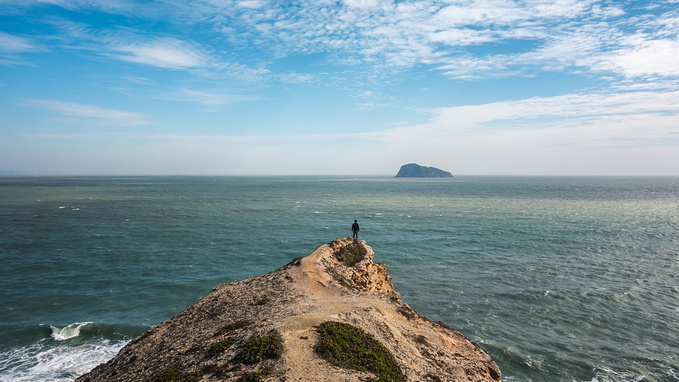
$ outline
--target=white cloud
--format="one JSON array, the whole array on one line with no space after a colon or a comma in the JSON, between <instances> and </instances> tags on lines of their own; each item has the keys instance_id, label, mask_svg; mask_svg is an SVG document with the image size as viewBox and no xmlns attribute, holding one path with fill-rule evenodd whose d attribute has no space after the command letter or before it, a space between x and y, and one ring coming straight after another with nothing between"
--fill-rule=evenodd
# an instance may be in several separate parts
<instances>
[{"instance_id":1,"label":"white cloud","mask_svg":"<svg viewBox=\"0 0 679 382\"><path fill-rule=\"evenodd\" d=\"M253 100L257 98L255 97L240 95L217 93L188 89L181 89L176 99L183 100L187 100L210 106L230 105L239 102Z\"/></svg>"},{"instance_id":2,"label":"white cloud","mask_svg":"<svg viewBox=\"0 0 679 382\"><path fill-rule=\"evenodd\" d=\"M265 0L200 0L189 2L178 0L164 0L161 7L145 6L130 1L52 0L54 4L71 9L91 9L140 15L144 18L168 20L177 23L206 25L234 46L258 49L259 58L274 59L294 54L330 53L337 64L372 66L369 76L381 71L389 76L391 71L423 64L436 66L449 76L455 78L502 77L533 74L539 71L588 71L596 75L606 72L629 77L653 75L676 76L676 61L671 53L675 49L679 28L679 14L664 2L652 10L644 10L631 3L612 3L599 0L459 0L442 2L434 0L409 0L398 2L382 0L346 0L339 2L323 0L301 0L293 6ZM217 68L231 70L248 66L234 61L235 54L224 60L223 51L169 37L147 40L132 36L132 43L119 36L106 43L110 56L120 60L171 69ZM639 40L631 44L632 35ZM514 45L520 39L524 44Z\"/></svg>"},{"instance_id":3,"label":"white cloud","mask_svg":"<svg viewBox=\"0 0 679 382\"><path fill-rule=\"evenodd\" d=\"M314 80L314 76L310 74L297 73L293 72L285 72L287 73L282 73L278 76L280 81L284 83L293 84L300 84L312 82Z\"/></svg>"},{"instance_id":4,"label":"white cloud","mask_svg":"<svg viewBox=\"0 0 679 382\"><path fill-rule=\"evenodd\" d=\"M32 6L56 6L73 11L97 9L96 10L117 14L133 14L137 11L145 7L140 7L132 0L0 0L0 3L8 7L22 8Z\"/></svg>"},{"instance_id":5,"label":"white cloud","mask_svg":"<svg viewBox=\"0 0 679 382\"><path fill-rule=\"evenodd\" d=\"M434 109L430 120L423 124L397 127L392 129L372 132L363 136L386 145L385 156L406 153L424 162L435 163L462 173L511 174L679 174L675 163L679 163L679 90L663 92L642 91L605 94L571 94L553 97L537 97L520 100Z\"/></svg>"},{"instance_id":6,"label":"white cloud","mask_svg":"<svg viewBox=\"0 0 679 382\"><path fill-rule=\"evenodd\" d=\"M150 125L151 121L148 117L140 113L103 108L98 106L44 99L29 99L24 102L25 105L39 108L55 112L63 116L74 117L82 121L98 121L107 125L122 126L133 126Z\"/></svg>"},{"instance_id":7,"label":"white cloud","mask_svg":"<svg viewBox=\"0 0 679 382\"><path fill-rule=\"evenodd\" d=\"M514 101L504 101L478 105L441 108L433 110L434 116L428 124L428 128L444 131L459 131L492 130L494 125L517 129L527 126L531 129L541 126L563 125L567 123L586 121L588 125L594 120L603 119L613 116L617 118L625 118L635 115L647 115L656 113L664 115L668 113L679 116L679 90L669 92L627 92L608 94L573 94L551 97L537 97ZM649 126L647 130L654 128Z\"/></svg>"},{"instance_id":8,"label":"white cloud","mask_svg":"<svg viewBox=\"0 0 679 382\"><path fill-rule=\"evenodd\" d=\"M0 50L3 51L15 53L26 52L31 52L39 49L34 45L28 39L21 37L16 36L2 32L0 32Z\"/></svg>"},{"instance_id":9,"label":"white cloud","mask_svg":"<svg viewBox=\"0 0 679 382\"><path fill-rule=\"evenodd\" d=\"M351 8L372 8L376 7L380 5L380 0L343 0L343 3L347 6Z\"/></svg>"},{"instance_id":10,"label":"white cloud","mask_svg":"<svg viewBox=\"0 0 679 382\"><path fill-rule=\"evenodd\" d=\"M632 145L647 145L650 140L667 138L679 134L679 91L663 92L651 92L645 91L608 94L574 94L552 97L539 97L477 105L442 108L432 110L433 117L426 123L414 126L402 126L376 134L375 138L401 146L421 146L423 151L429 146L439 146L461 140L472 140L482 145L483 138L500 145L499 137L525 137L526 143L515 143L520 151L533 137L541 142L535 145L543 148L547 151L558 146L573 145L580 147L598 147L604 142L624 141ZM427 150L434 153L442 150Z\"/></svg>"},{"instance_id":11,"label":"white cloud","mask_svg":"<svg viewBox=\"0 0 679 382\"><path fill-rule=\"evenodd\" d=\"M0 32L0 65L4 66L33 65L24 57L24 53L35 52L41 50L31 42L29 39L2 32Z\"/></svg>"},{"instance_id":12,"label":"white cloud","mask_svg":"<svg viewBox=\"0 0 679 382\"><path fill-rule=\"evenodd\" d=\"M433 21L440 27L452 28L469 25L507 25L529 18L528 10L520 7L515 3L511 1L506 1L484 0L486 1L463 2L445 7L435 14Z\"/></svg>"},{"instance_id":13,"label":"white cloud","mask_svg":"<svg viewBox=\"0 0 679 382\"><path fill-rule=\"evenodd\" d=\"M674 40L665 39L661 40L643 40L631 48L620 50L608 56L605 56L605 61L602 65L610 70L620 72L627 77L633 77L652 76L656 75L663 76L679 76L679 40Z\"/></svg>"},{"instance_id":14,"label":"white cloud","mask_svg":"<svg viewBox=\"0 0 679 382\"><path fill-rule=\"evenodd\" d=\"M238 4L241 7L247 8L256 9L264 7L267 3L266 1L262 0L245 0L243 1L239 1Z\"/></svg>"},{"instance_id":15,"label":"white cloud","mask_svg":"<svg viewBox=\"0 0 679 382\"><path fill-rule=\"evenodd\" d=\"M108 54L110 56L124 61L172 69L186 69L206 67L212 65L212 60L210 56L195 45L191 44L172 38L165 38L147 42L116 43L111 46L112 50L119 53Z\"/></svg>"},{"instance_id":16,"label":"white cloud","mask_svg":"<svg viewBox=\"0 0 679 382\"><path fill-rule=\"evenodd\" d=\"M475 30L467 28L460 28L458 29L449 29L432 33L429 37L430 41L434 43L440 42L452 46L461 46L485 43L488 42L496 41L498 38L487 31L479 30Z\"/></svg>"}]
</instances>

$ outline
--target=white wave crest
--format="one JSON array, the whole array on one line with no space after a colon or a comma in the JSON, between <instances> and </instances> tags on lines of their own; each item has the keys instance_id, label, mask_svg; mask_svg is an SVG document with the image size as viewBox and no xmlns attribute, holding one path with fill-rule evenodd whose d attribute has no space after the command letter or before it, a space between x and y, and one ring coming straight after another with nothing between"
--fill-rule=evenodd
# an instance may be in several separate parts
<instances>
[{"instance_id":1,"label":"white wave crest","mask_svg":"<svg viewBox=\"0 0 679 382\"><path fill-rule=\"evenodd\" d=\"M0 352L0 381L27 382L47 381L54 382L71 382L78 377L88 372L98 365L113 358L128 341L99 340L74 346L66 342L56 342L49 340L42 340L34 345L14 348Z\"/></svg>"},{"instance_id":2,"label":"white wave crest","mask_svg":"<svg viewBox=\"0 0 679 382\"><path fill-rule=\"evenodd\" d=\"M85 322L83 323L74 323L62 328L57 327L50 325L52 331L51 336L55 341L62 341L79 336L80 334L80 329L85 326L92 323L90 322Z\"/></svg>"}]
</instances>

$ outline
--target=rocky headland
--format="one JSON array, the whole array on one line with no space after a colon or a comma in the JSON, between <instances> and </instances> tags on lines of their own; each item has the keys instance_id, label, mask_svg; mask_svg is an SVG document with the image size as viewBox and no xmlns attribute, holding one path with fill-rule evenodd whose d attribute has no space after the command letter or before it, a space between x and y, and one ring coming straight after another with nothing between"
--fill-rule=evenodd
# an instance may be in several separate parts
<instances>
[{"instance_id":1,"label":"rocky headland","mask_svg":"<svg viewBox=\"0 0 679 382\"><path fill-rule=\"evenodd\" d=\"M329 381L433 381L500 381L501 373L494 361L478 346L460 333L439 322L433 322L420 315L399 298L384 264L373 262L374 251L364 242L343 237L321 246L306 257L296 259L281 268L267 274L218 286L206 296L172 318L156 326L127 345L111 360L79 378L76 382L113 381Z\"/></svg>"},{"instance_id":2,"label":"rocky headland","mask_svg":"<svg viewBox=\"0 0 679 382\"><path fill-rule=\"evenodd\" d=\"M402 166L399 171L395 177L399 178L404 177L415 177L419 178L424 177L447 177L452 178L453 176L450 172L446 171L433 167L428 167L419 165L415 163L411 163Z\"/></svg>"}]
</instances>

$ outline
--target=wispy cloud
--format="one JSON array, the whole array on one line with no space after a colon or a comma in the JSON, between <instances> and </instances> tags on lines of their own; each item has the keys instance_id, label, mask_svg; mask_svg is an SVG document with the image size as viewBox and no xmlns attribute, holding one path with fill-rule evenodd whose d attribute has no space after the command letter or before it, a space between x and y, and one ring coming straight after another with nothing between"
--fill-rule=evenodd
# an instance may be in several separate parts
<instances>
[{"instance_id":1,"label":"wispy cloud","mask_svg":"<svg viewBox=\"0 0 679 382\"><path fill-rule=\"evenodd\" d=\"M105 108L99 106L45 99L28 99L24 101L24 105L52 111L62 116L73 117L82 121L97 121L106 125L121 126L139 126L152 124L151 119L144 115L139 113Z\"/></svg>"},{"instance_id":2,"label":"wispy cloud","mask_svg":"<svg viewBox=\"0 0 679 382\"><path fill-rule=\"evenodd\" d=\"M0 65L8 66L25 65L30 65L30 62L24 57L24 53L36 52L40 50L30 39L2 32L0 32Z\"/></svg>"},{"instance_id":3,"label":"wispy cloud","mask_svg":"<svg viewBox=\"0 0 679 382\"><path fill-rule=\"evenodd\" d=\"M203 50L196 44L190 44L174 38L163 38L149 41L141 41L129 43L119 42L112 43L109 47L114 53L105 53L109 56L124 61L154 66L162 68L177 69L186 69L207 67L213 65L213 58Z\"/></svg>"},{"instance_id":4,"label":"wispy cloud","mask_svg":"<svg viewBox=\"0 0 679 382\"><path fill-rule=\"evenodd\" d=\"M564 0L553 2L536 1L522 2L499 0L464 0L447 3L433 1L416 1L348 0L341 2L323 2L304 0L296 7L286 7L274 2L256 2L256 7L229 7L228 3L201 2L182 7L196 18L209 18L216 30L234 41L244 38L261 48L283 55L298 53L328 52L339 57L338 62L367 64L383 68L409 67L421 64L434 65L451 77L460 78L468 77L525 75L533 71L580 70L607 71L627 76L642 76L650 73L638 69L646 65L638 57L658 57L669 66L676 67L666 53L674 48L678 31L677 12L666 6L651 16L626 17L628 12L640 12L629 4L615 4L594 0ZM517 39L533 45L528 51L512 51L512 45ZM639 23L643 23L646 32L632 45L629 41ZM656 75L675 76L675 71L658 68L651 71ZM494 53L499 47L510 49L501 53Z\"/></svg>"},{"instance_id":5,"label":"wispy cloud","mask_svg":"<svg viewBox=\"0 0 679 382\"><path fill-rule=\"evenodd\" d=\"M57 6L71 11L96 10L117 14L131 14L144 8L132 0L0 0L0 4L8 8L13 8L16 10L31 6Z\"/></svg>"},{"instance_id":6,"label":"wispy cloud","mask_svg":"<svg viewBox=\"0 0 679 382\"><path fill-rule=\"evenodd\" d=\"M347 0L337 2L302 0L291 6L276 1L254 0L195 1L165 0L157 6L146 6L130 1L52 0L47 2L71 9L94 9L114 13L124 13L151 20L161 19L186 26L198 23L209 28L216 38L238 48L259 49L258 55L264 61L295 54L324 53L331 55L334 63L369 66L375 71L391 71L419 65L433 65L451 78L503 77L517 75L528 75L537 71L588 70L594 73L605 72L627 77L676 76L676 61L671 53L676 49L679 36L679 13L671 2L659 3L651 9L640 8L633 2L615 3L599 0L524 1L498 0L461 0L450 2L431 0ZM128 36L107 32L91 36L92 41L103 41L104 54L119 60L170 69L194 69L209 68L247 72L247 64L235 62L234 57L176 36L144 38L128 32ZM304 77L281 74L281 80L308 80ZM46 2L27 2L34 5Z\"/></svg>"},{"instance_id":7,"label":"wispy cloud","mask_svg":"<svg viewBox=\"0 0 679 382\"><path fill-rule=\"evenodd\" d=\"M536 97L520 100L433 109L431 118L423 124L401 126L385 130L367 133L362 137L386 145L381 151L383 157L404 157L400 153L408 153L409 157L423 162L436 163L460 173L521 174L675 174L677 168L679 141L679 91L662 92L641 91L606 94L573 94L551 97Z\"/></svg>"},{"instance_id":8,"label":"wispy cloud","mask_svg":"<svg viewBox=\"0 0 679 382\"><path fill-rule=\"evenodd\" d=\"M278 75L279 80L284 83L291 84L300 84L312 82L314 80L314 76L310 74L306 74L293 72L286 72Z\"/></svg>"},{"instance_id":9,"label":"wispy cloud","mask_svg":"<svg viewBox=\"0 0 679 382\"><path fill-rule=\"evenodd\" d=\"M208 92L199 90L187 89L181 89L177 95L176 99L181 100L187 100L210 106L217 106L230 105L239 102L255 100L258 97L243 95L219 93Z\"/></svg>"},{"instance_id":10,"label":"wispy cloud","mask_svg":"<svg viewBox=\"0 0 679 382\"><path fill-rule=\"evenodd\" d=\"M147 33L141 30L120 27L104 29L95 27L84 23L60 19L51 19L43 21L58 31L57 37L52 37L62 49L81 51L91 53L94 60L103 57L127 63L150 66L163 69L182 71L188 71L204 77L213 77L217 74L227 74L246 81L253 81L258 80L269 75L270 71L261 65L250 65L241 63L232 55L227 58L223 52L219 52L210 46L196 42L190 39L175 37L162 33L152 37Z\"/></svg>"},{"instance_id":11,"label":"wispy cloud","mask_svg":"<svg viewBox=\"0 0 679 382\"><path fill-rule=\"evenodd\" d=\"M25 38L1 32L0 31L0 51L11 52L29 52L36 51L39 49L29 41L31 40Z\"/></svg>"},{"instance_id":12,"label":"wispy cloud","mask_svg":"<svg viewBox=\"0 0 679 382\"><path fill-rule=\"evenodd\" d=\"M431 109L432 118L424 124L412 126L403 126L377 133L374 138L401 145L412 145L426 141L425 147L472 137L485 137L500 145L500 141L490 138L510 135L523 136L529 141L531 137L541 137L541 147L546 149L564 145L588 146L593 147L599 146L604 142L626 142L626 144L645 145L651 140L663 139L679 134L679 128L676 124L679 113L679 91L661 92L640 91L605 94L573 94L551 97L535 97L521 100L497 102L477 105ZM518 143L521 148L525 143Z\"/></svg>"}]
</instances>

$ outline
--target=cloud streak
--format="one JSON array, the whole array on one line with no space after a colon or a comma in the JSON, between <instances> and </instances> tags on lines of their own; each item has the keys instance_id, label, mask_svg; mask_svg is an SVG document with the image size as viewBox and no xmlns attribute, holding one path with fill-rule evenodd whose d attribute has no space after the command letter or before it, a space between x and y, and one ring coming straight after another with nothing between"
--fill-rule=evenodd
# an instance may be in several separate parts
<instances>
[{"instance_id":1,"label":"cloud streak","mask_svg":"<svg viewBox=\"0 0 679 382\"><path fill-rule=\"evenodd\" d=\"M109 45L109 49L115 53L104 53L113 58L128 62L153 66L161 68L172 69L188 69L210 67L213 63L213 58L196 44L192 44L173 38L162 38L149 41L142 41L127 43L119 42L115 42Z\"/></svg>"},{"instance_id":2,"label":"cloud streak","mask_svg":"<svg viewBox=\"0 0 679 382\"><path fill-rule=\"evenodd\" d=\"M31 65L23 56L26 53L36 52L40 50L30 39L6 33L0 31L0 65L8 66L25 65Z\"/></svg>"},{"instance_id":3,"label":"cloud streak","mask_svg":"<svg viewBox=\"0 0 679 382\"><path fill-rule=\"evenodd\" d=\"M39 49L31 43L28 39L22 37L16 36L2 32L0 32L0 51L10 52L14 53L29 52L37 51Z\"/></svg>"},{"instance_id":4,"label":"cloud streak","mask_svg":"<svg viewBox=\"0 0 679 382\"><path fill-rule=\"evenodd\" d=\"M151 125L152 123L150 118L140 113L104 108L94 105L90 105L46 99L28 99L24 101L25 106L37 107L41 109L54 112L62 116L73 117L80 121L85 122L96 121L107 125L118 126L140 126Z\"/></svg>"}]
</instances>

